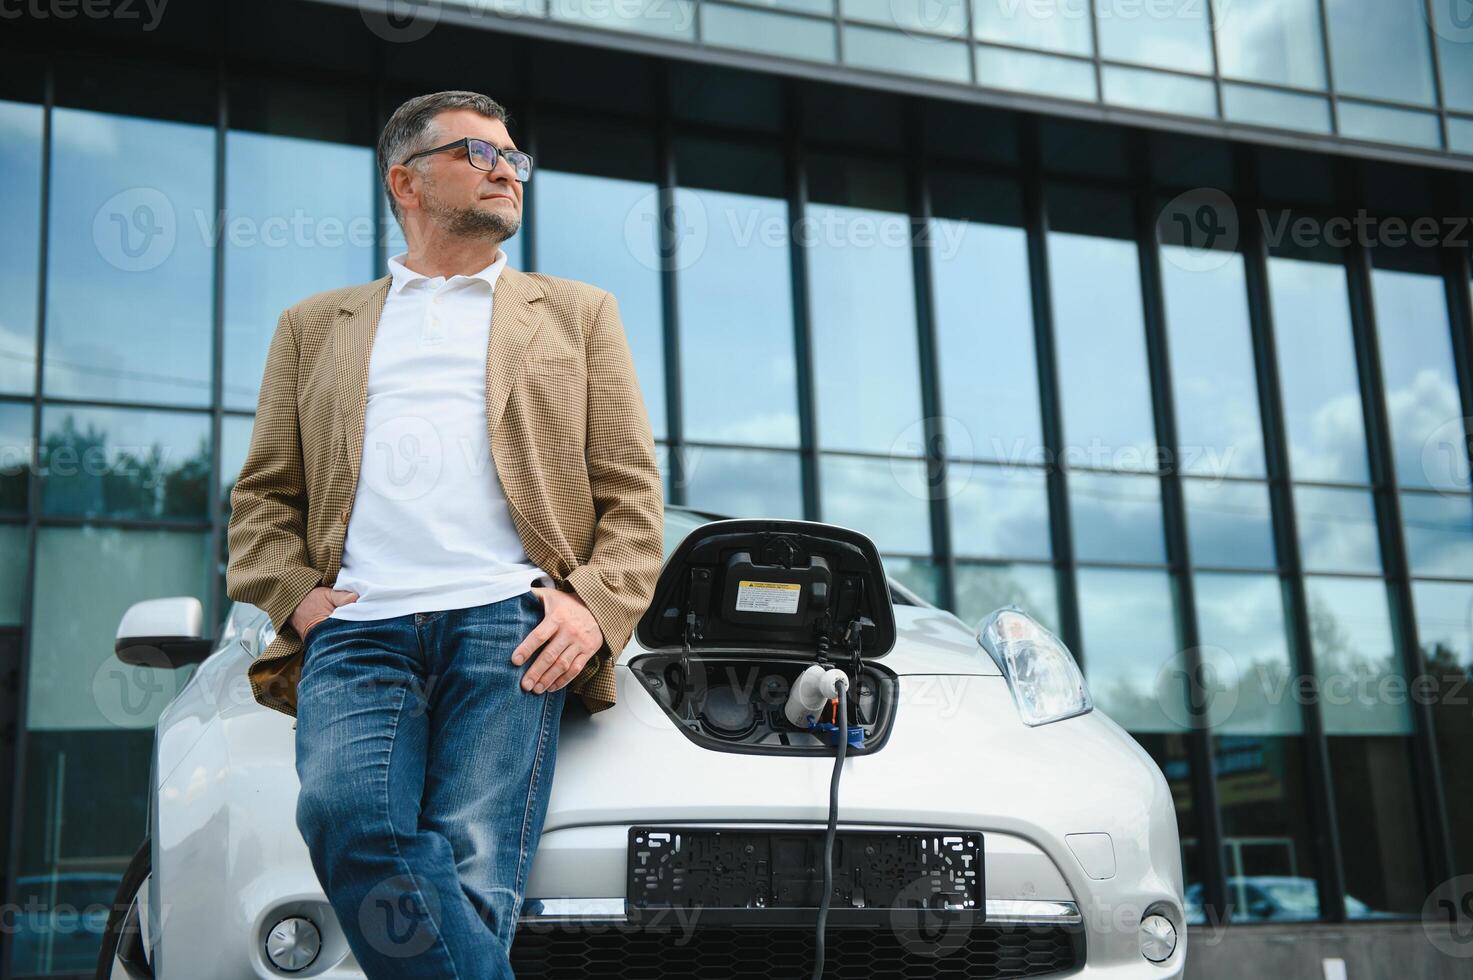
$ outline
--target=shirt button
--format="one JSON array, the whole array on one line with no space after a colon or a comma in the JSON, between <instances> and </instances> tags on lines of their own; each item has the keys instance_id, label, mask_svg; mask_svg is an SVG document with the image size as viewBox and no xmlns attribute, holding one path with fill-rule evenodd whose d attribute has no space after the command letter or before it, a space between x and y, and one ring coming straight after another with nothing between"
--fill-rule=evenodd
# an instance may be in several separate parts
<instances>
[{"instance_id":1,"label":"shirt button","mask_svg":"<svg viewBox=\"0 0 1473 980\"><path fill-rule=\"evenodd\" d=\"M344 509L341 513L341 522L346 525L349 522L350 512L348 509Z\"/></svg>"}]
</instances>

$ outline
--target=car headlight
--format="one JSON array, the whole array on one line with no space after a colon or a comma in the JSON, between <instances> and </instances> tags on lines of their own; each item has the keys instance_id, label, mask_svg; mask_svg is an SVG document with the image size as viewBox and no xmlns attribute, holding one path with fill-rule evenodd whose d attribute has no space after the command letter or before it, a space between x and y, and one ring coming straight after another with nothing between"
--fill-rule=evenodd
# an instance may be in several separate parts
<instances>
[{"instance_id":1,"label":"car headlight","mask_svg":"<svg viewBox=\"0 0 1473 980\"><path fill-rule=\"evenodd\" d=\"M1081 715L1092 710L1092 702L1081 673L1072 655L1059 639L1018 608L1008 607L996 611L979 627L977 639L1005 675L1021 719L1026 725L1037 726Z\"/></svg>"}]
</instances>

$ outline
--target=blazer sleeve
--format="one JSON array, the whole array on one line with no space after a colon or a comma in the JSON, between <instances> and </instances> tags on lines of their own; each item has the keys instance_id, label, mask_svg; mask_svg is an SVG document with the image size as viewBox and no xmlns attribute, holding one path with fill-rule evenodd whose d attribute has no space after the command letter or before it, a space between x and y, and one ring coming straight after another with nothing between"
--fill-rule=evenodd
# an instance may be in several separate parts
<instances>
[{"instance_id":1,"label":"blazer sleeve","mask_svg":"<svg viewBox=\"0 0 1473 980\"><path fill-rule=\"evenodd\" d=\"M590 610L606 639L597 656L615 660L629 641L638 621L650 603L663 558L663 483L656 459L651 429L615 297L607 291L594 319L587 345L587 412L586 452L589 481L596 517L593 547L588 561L570 571L566 581Z\"/></svg>"},{"instance_id":2,"label":"blazer sleeve","mask_svg":"<svg viewBox=\"0 0 1473 980\"><path fill-rule=\"evenodd\" d=\"M289 628L286 622L309 591L320 584L321 573L309 563L307 541L308 502L297 413L299 344L289 308L281 314L268 353L249 450L230 495L231 513L227 530L228 549L227 594L232 599L256 605L267 613L279 634Z\"/></svg>"}]
</instances>

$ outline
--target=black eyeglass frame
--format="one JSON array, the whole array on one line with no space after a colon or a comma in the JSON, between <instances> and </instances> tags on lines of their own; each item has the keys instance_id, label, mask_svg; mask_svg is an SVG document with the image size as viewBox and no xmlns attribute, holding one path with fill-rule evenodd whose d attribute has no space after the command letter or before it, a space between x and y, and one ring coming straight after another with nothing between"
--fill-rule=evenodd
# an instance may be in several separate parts
<instances>
[{"instance_id":1,"label":"black eyeglass frame","mask_svg":"<svg viewBox=\"0 0 1473 980\"><path fill-rule=\"evenodd\" d=\"M441 146L416 152L401 162L401 165L405 165L422 156L438 153L462 147L467 151L467 161L472 167L489 172L495 169L498 159L506 158L516 172L516 165L505 155L509 152L519 154L527 160L527 178L517 177L518 182L523 182L530 177L534 167L534 160L530 154L516 148L506 151L483 139L468 137L464 137ZM492 160L490 168L479 167L473 162L470 147L471 142L483 144L489 148Z\"/></svg>"}]
</instances>

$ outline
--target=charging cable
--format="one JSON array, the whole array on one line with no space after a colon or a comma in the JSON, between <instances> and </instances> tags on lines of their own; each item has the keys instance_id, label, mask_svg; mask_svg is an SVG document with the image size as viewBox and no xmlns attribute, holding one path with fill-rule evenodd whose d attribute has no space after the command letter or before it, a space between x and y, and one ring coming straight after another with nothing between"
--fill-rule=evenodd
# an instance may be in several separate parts
<instances>
[{"instance_id":1,"label":"charging cable","mask_svg":"<svg viewBox=\"0 0 1473 980\"><path fill-rule=\"evenodd\" d=\"M835 722L838 727L836 742L837 750L830 785L828 825L826 830L823 865L823 887L815 935L816 956L813 980L822 980L825 954L825 927L833 884L832 856L836 831L839 781L849 741L848 736L847 696L848 678L842 676L834 680L838 702Z\"/></svg>"}]
</instances>

